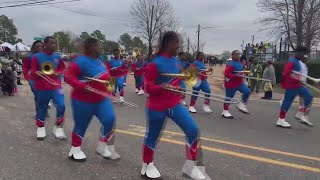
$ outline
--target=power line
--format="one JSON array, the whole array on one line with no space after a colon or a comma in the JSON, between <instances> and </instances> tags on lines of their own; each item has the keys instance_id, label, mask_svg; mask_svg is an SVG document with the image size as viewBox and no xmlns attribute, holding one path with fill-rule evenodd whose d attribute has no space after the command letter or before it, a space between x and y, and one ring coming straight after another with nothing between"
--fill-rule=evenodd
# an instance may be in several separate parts
<instances>
[{"instance_id":1,"label":"power line","mask_svg":"<svg viewBox=\"0 0 320 180\"><path fill-rule=\"evenodd\" d=\"M60 7L52 6L48 5L51 7L67 11L78 14L88 16L103 18L117 21L130 22L132 21L121 19L115 18L104 16L102 16L95 14L83 12L73 10Z\"/></svg>"},{"instance_id":2,"label":"power line","mask_svg":"<svg viewBox=\"0 0 320 180\"><path fill-rule=\"evenodd\" d=\"M40 1L38 0L21 0L17 1L11 1L1 2L0 4L9 4L16 3L27 2L31 2Z\"/></svg>"},{"instance_id":3,"label":"power line","mask_svg":"<svg viewBox=\"0 0 320 180\"><path fill-rule=\"evenodd\" d=\"M56 0L46 0L42 1L32 2L28 3L20 4L5 6L0 6L0 9L7 8L19 7L30 6L41 5L56 4L71 2L82 1L80 0L74 0L64 1L60 1L56 2Z\"/></svg>"}]
</instances>

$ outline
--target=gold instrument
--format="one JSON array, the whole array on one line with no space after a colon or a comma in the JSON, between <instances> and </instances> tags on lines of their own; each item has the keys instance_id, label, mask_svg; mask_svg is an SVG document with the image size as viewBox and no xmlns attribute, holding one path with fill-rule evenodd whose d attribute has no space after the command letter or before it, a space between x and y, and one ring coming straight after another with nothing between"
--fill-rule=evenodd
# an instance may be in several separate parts
<instances>
[{"instance_id":1,"label":"gold instrument","mask_svg":"<svg viewBox=\"0 0 320 180\"><path fill-rule=\"evenodd\" d=\"M60 86L60 84L56 82L56 81L49 77L51 75L55 74L54 67L53 63L48 61L43 63L42 63L40 67L40 71L37 71L36 74L40 77L42 78L49 83L55 86Z\"/></svg>"},{"instance_id":2,"label":"gold instrument","mask_svg":"<svg viewBox=\"0 0 320 180\"><path fill-rule=\"evenodd\" d=\"M219 102L232 104L236 104L240 102L240 100L235 98L230 98L223 96L212 94L190 90L184 89L178 90L174 88L166 87L165 85L164 89L174 92L178 93L183 94L200 97L200 98L204 98ZM161 76L174 77L181 78L185 79L186 84L190 87L192 87L196 85L198 76L198 72L196 68L194 67L189 67L188 69L183 72L179 74L172 74L166 73L160 74ZM194 95L193 92L197 92L201 94L203 95ZM213 72L213 70L211 67L211 71L209 67L208 72ZM209 95L211 97L206 97L205 95Z\"/></svg>"},{"instance_id":3,"label":"gold instrument","mask_svg":"<svg viewBox=\"0 0 320 180\"><path fill-rule=\"evenodd\" d=\"M237 75L240 77L241 77L254 80L261 81L271 82L272 81L268 79L258 78L247 76L241 75Z\"/></svg>"},{"instance_id":4,"label":"gold instrument","mask_svg":"<svg viewBox=\"0 0 320 180\"><path fill-rule=\"evenodd\" d=\"M234 71L235 73L239 73L250 74L252 72L250 71Z\"/></svg>"},{"instance_id":5,"label":"gold instrument","mask_svg":"<svg viewBox=\"0 0 320 180\"><path fill-rule=\"evenodd\" d=\"M115 85L115 78L111 78L109 81L105 80L95 79L97 78L83 77L89 80L101 83L106 85L106 88L108 92L112 92Z\"/></svg>"},{"instance_id":6,"label":"gold instrument","mask_svg":"<svg viewBox=\"0 0 320 180\"><path fill-rule=\"evenodd\" d=\"M190 67L188 68L184 71L181 72L183 73L176 74L164 73L160 74L161 76L174 77L180 78L185 80L186 84L191 87L193 87L197 82L198 73L196 69L194 67Z\"/></svg>"},{"instance_id":7,"label":"gold instrument","mask_svg":"<svg viewBox=\"0 0 320 180\"><path fill-rule=\"evenodd\" d=\"M95 79L97 78L83 77L89 80L104 84L106 87L107 92L112 92L115 85L116 80L117 79L112 77L109 81L105 80ZM101 95L108 98L112 100L118 100L117 98L105 92L97 90L97 89L91 87L87 87L86 89L91 92ZM140 106L136 104L131 102L124 101L123 104L124 104L130 107L134 107L135 108Z\"/></svg>"}]
</instances>

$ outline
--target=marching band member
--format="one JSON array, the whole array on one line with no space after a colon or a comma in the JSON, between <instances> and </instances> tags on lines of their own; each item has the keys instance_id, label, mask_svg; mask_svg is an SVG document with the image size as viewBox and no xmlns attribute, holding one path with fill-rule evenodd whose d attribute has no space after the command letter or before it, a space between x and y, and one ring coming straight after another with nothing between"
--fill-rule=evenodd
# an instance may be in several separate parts
<instances>
[{"instance_id":1,"label":"marching band member","mask_svg":"<svg viewBox=\"0 0 320 180\"><path fill-rule=\"evenodd\" d=\"M234 72L236 71L240 71L244 70L240 62L240 51L236 50L232 52L232 61L229 62L224 71L225 81L224 86L225 84L226 97L229 98L233 98L236 92L237 91L238 91L242 94L242 98L240 103L236 106L240 111L244 113L248 113L247 107L246 105L248 101L250 94L250 89L245 85L243 77L241 77L241 73ZM233 119L233 117L229 112L229 103L224 103L224 109L222 113L222 117L230 119Z\"/></svg>"},{"instance_id":2,"label":"marching band member","mask_svg":"<svg viewBox=\"0 0 320 180\"><path fill-rule=\"evenodd\" d=\"M312 105L313 97L309 90L304 86L303 86L301 82L300 75L294 74L293 76L292 71L300 72L301 68L300 61L305 59L306 54L307 55L308 51L306 47L298 47L294 57L289 58L289 62L285 66L282 73L281 83L282 87L285 91L284 100L282 101L280 113L279 118L276 124L278 127L289 128L292 126L289 123L285 121L286 114L290 108L294 99L298 95L303 98L303 107L300 108L300 116L298 117L301 123L311 127L314 125L308 120L308 115Z\"/></svg>"},{"instance_id":3,"label":"marching band member","mask_svg":"<svg viewBox=\"0 0 320 180\"><path fill-rule=\"evenodd\" d=\"M144 59L143 55L137 55L137 59L136 62L133 63L131 67L132 67L132 71L134 72L135 83L136 87L136 93L138 93L140 95L144 94L143 85L143 77L146 65L145 61L144 63Z\"/></svg>"},{"instance_id":4,"label":"marching band member","mask_svg":"<svg viewBox=\"0 0 320 180\"><path fill-rule=\"evenodd\" d=\"M194 62L193 62L192 66L196 67L199 73L197 84L193 87L193 95L191 98L190 106L189 108L189 112L194 113L196 113L197 112L194 106L197 100L197 95L198 95L200 90L207 94L204 95L209 98L211 93L210 85L209 84L207 80L207 77L206 68L203 61L204 61L204 56L202 52L198 52L197 55L196 59L198 59ZM205 99L204 102L203 110L207 113L212 113L212 111L210 108L209 103L210 105L210 101L209 99Z\"/></svg>"},{"instance_id":5,"label":"marching band member","mask_svg":"<svg viewBox=\"0 0 320 180\"><path fill-rule=\"evenodd\" d=\"M162 46L158 54L148 66L146 70L145 81L145 89L148 94L146 106L147 129L143 147L143 165L141 171L141 176L151 179L157 179L162 177L153 162L153 156L161 131L164 126L166 117L170 118L183 130L186 135L186 161L183 167L182 172L193 179L205 179L205 172L200 171L196 164L197 156L197 151L200 139L198 138L199 130L195 122L185 108L180 103L180 95L163 88L170 87L180 89L179 84L180 79L161 76L161 73L173 73L175 74L180 72L179 63L175 57L179 46L179 40L178 35L174 32L167 32L163 37L162 42Z\"/></svg>"},{"instance_id":6,"label":"marching band member","mask_svg":"<svg viewBox=\"0 0 320 180\"><path fill-rule=\"evenodd\" d=\"M187 70L185 69L189 66L188 65L185 59L185 53L183 52L179 52L178 57L178 61L180 65L180 70L181 72L185 70ZM185 94L181 94L181 105L182 103L185 107L187 105L185 101L185 96L186 98ZM181 87L185 92L186 86L186 85L184 81L181 81Z\"/></svg>"},{"instance_id":7,"label":"marching band member","mask_svg":"<svg viewBox=\"0 0 320 180\"><path fill-rule=\"evenodd\" d=\"M33 55L31 63L31 72L30 77L34 82L34 90L36 98L37 103L36 114L36 125L38 126L37 133L37 139L42 140L46 137L45 122L45 118L48 107L49 100L53 100L56 108L56 121L55 125L53 129L53 134L57 139L62 140L66 139L66 137L63 129L65 108L63 91L61 85L61 80L60 78L65 68L64 63L60 56L54 52L56 49L56 42L53 37L48 36L44 40L44 51ZM53 84L42 77L38 76L38 72L42 70L40 68L43 63L48 63L48 62L52 64L54 69L54 74L50 75L43 75L53 80L55 84Z\"/></svg>"},{"instance_id":8,"label":"marching band member","mask_svg":"<svg viewBox=\"0 0 320 180\"><path fill-rule=\"evenodd\" d=\"M99 41L93 38L88 38L84 43L84 55L77 58L72 62L70 64L65 74L65 81L74 88L71 93L71 100L74 123L74 127L72 135L72 147L69 153L69 158L76 161L82 162L86 160L86 156L81 149L82 140L93 116L95 115L101 123L99 143L96 150L104 157L112 159L116 159L120 157L114 150L114 145L106 145L113 136L114 132L113 128L115 119L115 115L110 100L106 97L88 90L88 88L92 88L104 92L106 91L106 85L101 83L88 80L85 77L95 78L101 80L109 80L110 76L105 66L101 60L98 60L99 52Z\"/></svg>"},{"instance_id":9,"label":"marching band member","mask_svg":"<svg viewBox=\"0 0 320 180\"><path fill-rule=\"evenodd\" d=\"M126 66L126 62L125 64L121 58L120 60L120 51L119 49L115 49L113 52L114 54L114 58L107 64L108 68L110 71L111 76L116 77L117 77L116 80L114 91L114 95L115 97L118 89L120 96L120 103L123 103L124 101L124 85L125 75L126 75L128 71ZM119 73L120 71L120 75L119 77Z\"/></svg>"}]
</instances>

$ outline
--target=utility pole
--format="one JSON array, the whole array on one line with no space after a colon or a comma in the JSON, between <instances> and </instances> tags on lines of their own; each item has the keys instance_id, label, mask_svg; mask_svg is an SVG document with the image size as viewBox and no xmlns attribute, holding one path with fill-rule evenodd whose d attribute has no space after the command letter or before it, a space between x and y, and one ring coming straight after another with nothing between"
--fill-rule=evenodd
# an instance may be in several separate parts
<instances>
[{"instance_id":1,"label":"utility pole","mask_svg":"<svg viewBox=\"0 0 320 180\"><path fill-rule=\"evenodd\" d=\"M252 39L252 44L254 44L255 36L253 34Z\"/></svg>"},{"instance_id":2,"label":"utility pole","mask_svg":"<svg viewBox=\"0 0 320 180\"><path fill-rule=\"evenodd\" d=\"M283 39L281 37L280 41L280 45L279 54L279 58L281 61L281 55L282 47L282 43Z\"/></svg>"},{"instance_id":3,"label":"utility pole","mask_svg":"<svg viewBox=\"0 0 320 180\"><path fill-rule=\"evenodd\" d=\"M198 24L198 29L197 34L198 32L198 38L197 49L198 53L200 49L200 24Z\"/></svg>"},{"instance_id":4,"label":"utility pole","mask_svg":"<svg viewBox=\"0 0 320 180\"><path fill-rule=\"evenodd\" d=\"M190 38L189 35L187 41L188 45L187 49L188 55L190 52Z\"/></svg>"},{"instance_id":5,"label":"utility pole","mask_svg":"<svg viewBox=\"0 0 320 180\"><path fill-rule=\"evenodd\" d=\"M148 56L149 62L151 57L152 51L152 43L151 45L152 41L151 43L152 34L151 34L153 30L153 26L152 28L153 24L154 9L154 5L152 5L151 14L151 18L150 23L151 21L150 25L149 34L149 49Z\"/></svg>"}]
</instances>

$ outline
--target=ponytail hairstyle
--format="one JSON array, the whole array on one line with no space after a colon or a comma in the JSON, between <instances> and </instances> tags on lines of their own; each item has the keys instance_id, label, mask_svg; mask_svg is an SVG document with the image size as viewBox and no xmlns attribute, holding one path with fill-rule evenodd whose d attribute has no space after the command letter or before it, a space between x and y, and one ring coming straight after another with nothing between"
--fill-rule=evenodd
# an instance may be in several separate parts
<instances>
[{"instance_id":1,"label":"ponytail hairstyle","mask_svg":"<svg viewBox=\"0 0 320 180\"><path fill-rule=\"evenodd\" d=\"M196 60L199 60L199 57L204 54L202 53L204 52L198 52L196 58Z\"/></svg>"},{"instance_id":2,"label":"ponytail hairstyle","mask_svg":"<svg viewBox=\"0 0 320 180\"><path fill-rule=\"evenodd\" d=\"M161 43L161 47L158 53L156 54L158 55L164 52L167 47L167 44L177 39L178 37L178 35L173 31L169 31L167 32L166 32L162 38Z\"/></svg>"}]
</instances>

